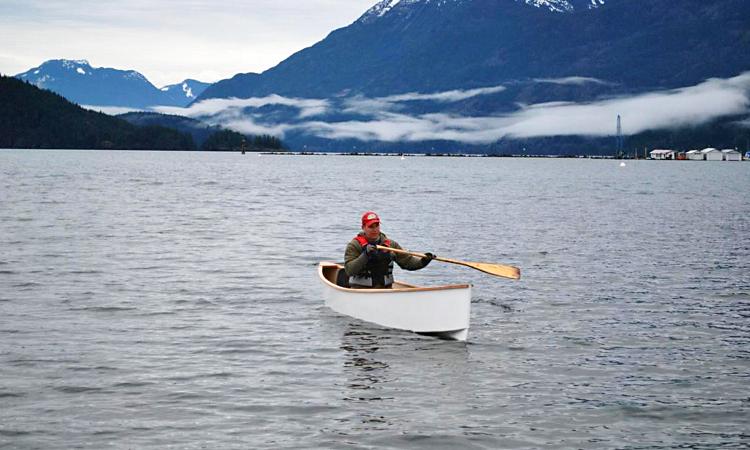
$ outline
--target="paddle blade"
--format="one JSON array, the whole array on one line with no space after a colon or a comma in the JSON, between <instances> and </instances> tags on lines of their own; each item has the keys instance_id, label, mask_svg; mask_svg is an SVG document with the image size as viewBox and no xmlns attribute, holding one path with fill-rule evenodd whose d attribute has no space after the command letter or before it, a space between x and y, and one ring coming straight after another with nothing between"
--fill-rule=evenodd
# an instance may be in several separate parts
<instances>
[{"instance_id":1,"label":"paddle blade","mask_svg":"<svg viewBox=\"0 0 750 450\"><path fill-rule=\"evenodd\" d=\"M452 259L439 257L434 258L445 262L461 265L475 269L491 275L518 280L520 277L520 269L513 266L489 263L475 262L471 262Z\"/></svg>"},{"instance_id":2,"label":"paddle blade","mask_svg":"<svg viewBox=\"0 0 750 450\"><path fill-rule=\"evenodd\" d=\"M493 264L487 263L465 262L465 265L475 269L495 276L513 279L517 280L520 279L520 269L516 267L505 265Z\"/></svg>"}]
</instances>

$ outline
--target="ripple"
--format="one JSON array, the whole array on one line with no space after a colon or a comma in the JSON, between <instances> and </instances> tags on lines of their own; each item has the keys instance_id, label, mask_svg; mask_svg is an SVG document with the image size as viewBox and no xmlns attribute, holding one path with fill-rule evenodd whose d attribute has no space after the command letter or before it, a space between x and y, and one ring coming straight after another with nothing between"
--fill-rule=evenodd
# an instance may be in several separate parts
<instances>
[{"instance_id":1,"label":"ripple","mask_svg":"<svg viewBox=\"0 0 750 450\"><path fill-rule=\"evenodd\" d=\"M171 381L192 381L204 379L208 379L217 378L221 379L226 378L230 378L236 376L236 374L229 372L216 372L214 373L199 374L189 375L185 375L175 376L167 378Z\"/></svg>"},{"instance_id":2,"label":"ripple","mask_svg":"<svg viewBox=\"0 0 750 450\"><path fill-rule=\"evenodd\" d=\"M20 430L2 429L0 429L0 436L11 437L20 437L29 435L33 434L32 432Z\"/></svg>"},{"instance_id":3,"label":"ripple","mask_svg":"<svg viewBox=\"0 0 750 450\"><path fill-rule=\"evenodd\" d=\"M132 311L139 310L135 307L108 306L92 306L90 307L79 307L69 308L70 311L86 311L100 313L112 313Z\"/></svg>"},{"instance_id":4,"label":"ripple","mask_svg":"<svg viewBox=\"0 0 750 450\"><path fill-rule=\"evenodd\" d=\"M510 312L514 310L513 307L500 300L496 299L472 298L471 301L472 304L486 304L500 308L506 312Z\"/></svg>"},{"instance_id":5,"label":"ripple","mask_svg":"<svg viewBox=\"0 0 750 450\"><path fill-rule=\"evenodd\" d=\"M20 288L24 289L29 288L33 288L42 286L42 284L41 283L33 282L25 282L21 283L17 283L10 285L15 288Z\"/></svg>"},{"instance_id":6,"label":"ripple","mask_svg":"<svg viewBox=\"0 0 750 450\"><path fill-rule=\"evenodd\" d=\"M0 398L18 398L25 397L27 393L15 392L1 392L0 390Z\"/></svg>"},{"instance_id":7,"label":"ripple","mask_svg":"<svg viewBox=\"0 0 750 450\"><path fill-rule=\"evenodd\" d=\"M59 392L69 394L94 393L99 393L108 392L103 389L99 387L81 386L74 386L71 385L67 386L56 386L52 388Z\"/></svg>"},{"instance_id":8,"label":"ripple","mask_svg":"<svg viewBox=\"0 0 750 450\"><path fill-rule=\"evenodd\" d=\"M113 385L111 386L114 388L135 388L151 386L155 385L156 384L152 382L148 382L142 381L140 382L120 382Z\"/></svg>"}]
</instances>

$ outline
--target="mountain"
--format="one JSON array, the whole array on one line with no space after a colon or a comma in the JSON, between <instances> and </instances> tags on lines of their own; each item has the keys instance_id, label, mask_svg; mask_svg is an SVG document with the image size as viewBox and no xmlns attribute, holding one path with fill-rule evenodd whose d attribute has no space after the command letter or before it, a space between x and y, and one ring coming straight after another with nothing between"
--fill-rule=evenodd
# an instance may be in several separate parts
<instances>
[{"instance_id":1,"label":"mountain","mask_svg":"<svg viewBox=\"0 0 750 450\"><path fill-rule=\"evenodd\" d=\"M616 119L622 117L626 153L650 142L683 142L673 136L678 129L702 143L717 135L705 127L710 123L729 133L717 142L745 142L750 128L750 2L746 0L500 0L382 0L350 25L330 33L324 40L298 52L264 73L238 74L209 86L191 107L191 115L211 123L281 133L286 143L297 150L356 151L479 152L510 154L615 154Z\"/></svg>"},{"instance_id":2,"label":"mountain","mask_svg":"<svg viewBox=\"0 0 750 450\"><path fill-rule=\"evenodd\" d=\"M131 124L124 120L82 108L70 102L58 94L39 88L28 83L11 77L0 76L0 148L111 149L195 150L195 146L190 135L160 126L139 127Z\"/></svg>"},{"instance_id":3,"label":"mountain","mask_svg":"<svg viewBox=\"0 0 750 450\"><path fill-rule=\"evenodd\" d=\"M334 31L322 41L295 54L262 74L241 74L210 86L198 99L278 95L325 98L357 94L379 96L410 92L431 92L492 86L520 80L588 77L604 80L612 85L611 93L693 85L709 78L734 76L750 67L750 2L743 0L673 0L668 2L651 0L525 0L384 0L374 6L350 26Z\"/></svg>"},{"instance_id":4,"label":"mountain","mask_svg":"<svg viewBox=\"0 0 750 450\"><path fill-rule=\"evenodd\" d=\"M162 97L168 100L162 100L161 105L176 106L186 106L197 98L210 84L191 79L187 79L180 83L166 86L159 89L163 93Z\"/></svg>"},{"instance_id":5,"label":"mountain","mask_svg":"<svg viewBox=\"0 0 750 450\"><path fill-rule=\"evenodd\" d=\"M53 91L76 103L83 105L126 107L140 109L158 105L173 106L186 106L202 93L209 84L190 79L177 84L158 89L137 71L130 71L107 68L94 68L85 60L76 61L60 59L47 61L38 67L17 75L16 78L26 81L39 87Z\"/></svg>"}]
</instances>

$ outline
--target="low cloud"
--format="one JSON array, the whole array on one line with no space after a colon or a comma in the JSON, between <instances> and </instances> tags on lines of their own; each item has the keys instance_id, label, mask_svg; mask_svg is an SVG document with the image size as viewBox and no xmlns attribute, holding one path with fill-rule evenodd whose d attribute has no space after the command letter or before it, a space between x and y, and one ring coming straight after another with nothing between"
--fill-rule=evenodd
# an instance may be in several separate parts
<instances>
[{"instance_id":1,"label":"low cloud","mask_svg":"<svg viewBox=\"0 0 750 450\"><path fill-rule=\"evenodd\" d=\"M503 86L488 87L465 90L454 90L428 94L414 93L399 94L380 98L375 100L380 100L388 102L426 101L445 102L454 102L477 96L493 94L504 91L506 88Z\"/></svg>"},{"instance_id":2,"label":"low cloud","mask_svg":"<svg viewBox=\"0 0 750 450\"><path fill-rule=\"evenodd\" d=\"M221 126L244 134L255 135L268 135L280 137L282 138L288 130L295 128L294 125L287 124L265 125L247 117L238 117L234 119L222 122Z\"/></svg>"},{"instance_id":3,"label":"low cloud","mask_svg":"<svg viewBox=\"0 0 750 450\"><path fill-rule=\"evenodd\" d=\"M642 131L703 124L722 116L737 114L747 111L750 101L748 95L750 88L750 72L728 79L711 79L692 87L643 94L634 96L580 104L540 104L527 107L511 116L514 120L513 124L503 128L510 137L532 137L566 135L606 136L614 134L616 116L621 115L623 119L623 133L628 134L636 134Z\"/></svg>"},{"instance_id":4,"label":"low cloud","mask_svg":"<svg viewBox=\"0 0 750 450\"><path fill-rule=\"evenodd\" d=\"M589 102L555 102L519 106L518 110L508 114L471 117L448 113L408 114L405 102L415 101L453 102L476 96L494 94L506 88L499 86L469 90L456 90L430 94L412 93L373 98L358 96L341 100L297 99L273 95L261 98L241 99L213 99L201 102L186 110L181 108L161 108L160 112L187 115L247 133L282 135L291 130L329 139L356 139L364 141L403 142L446 140L475 144L488 144L504 138L529 138L553 136L583 136L602 137L615 135L617 114L622 116L623 132L628 135L650 130L702 124L723 116L747 113L750 106L750 72L728 79L711 79L694 86ZM285 105L300 109L298 120L292 123L269 123L267 118L247 112L245 108L257 108L266 105ZM342 121L325 121L325 113L357 113L366 119ZM582 77L564 79L568 83L600 81Z\"/></svg>"},{"instance_id":5,"label":"low cloud","mask_svg":"<svg viewBox=\"0 0 750 450\"><path fill-rule=\"evenodd\" d=\"M750 128L750 117L746 118L746 119L735 122L738 126L749 128Z\"/></svg>"},{"instance_id":6,"label":"low cloud","mask_svg":"<svg viewBox=\"0 0 750 450\"><path fill-rule=\"evenodd\" d=\"M369 98L362 96L356 96L344 100L344 105L343 112L347 113L366 114L377 116L384 112L400 110L404 108L403 103L418 101L428 101L438 103L449 103L456 102L477 96L488 95L504 91L507 87L501 86L488 87L465 90L453 90L427 94L414 92L374 98Z\"/></svg>"},{"instance_id":7,"label":"low cloud","mask_svg":"<svg viewBox=\"0 0 750 450\"><path fill-rule=\"evenodd\" d=\"M83 105L80 107L93 111L100 112L105 114L114 116L131 112L136 112L145 111L142 109L125 107L111 106L84 105Z\"/></svg>"},{"instance_id":8,"label":"low cloud","mask_svg":"<svg viewBox=\"0 0 750 450\"><path fill-rule=\"evenodd\" d=\"M559 78L537 78L532 81L539 83L557 84L564 85L576 85L578 86L586 84L614 85L614 83L607 82L596 78L589 77L575 76Z\"/></svg>"},{"instance_id":9,"label":"low cloud","mask_svg":"<svg viewBox=\"0 0 750 450\"><path fill-rule=\"evenodd\" d=\"M217 98L205 100L194 104L187 108L171 107L154 107L155 111L165 114L175 114L195 118L218 117L234 117L239 114L246 108L258 108L270 105L280 105L293 107L299 109L299 118L305 118L323 114L329 109L329 101L321 99L307 99L289 98L273 94L265 97L242 99L235 98L221 99Z\"/></svg>"},{"instance_id":10,"label":"low cloud","mask_svg":"<svg viewBox=\"0 0 750 450\"><path fill-rule=\"evenodd\" d=\"M647 130L703 124L722 116L744 113L749 105L750 76L750 72L730 79L712 79L692 87L651 93L587 103L569 103L559 102L528 105L513 113L497 116L470 117L444 114L429 114L413 116L391 112L379 114L375 120L327 123L323 122L311 122L304 125L312 134L328 138L351 138L392 142L402 141L449 140L478 144L491 143L503 138L527 138L553 136L609 136L615 133L617 115L622 115L625 134L634 134Z\"/></svg>"}]
</instances>

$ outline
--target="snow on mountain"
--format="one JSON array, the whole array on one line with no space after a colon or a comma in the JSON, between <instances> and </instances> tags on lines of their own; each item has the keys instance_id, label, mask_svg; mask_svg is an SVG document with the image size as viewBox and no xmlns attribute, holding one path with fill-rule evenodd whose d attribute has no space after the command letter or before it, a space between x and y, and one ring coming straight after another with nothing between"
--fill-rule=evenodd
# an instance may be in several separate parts
<instances>
[{"instance_id":1,"label":"snow on mountain","mask_svg":"<svg viewBox=\"0 0 750 450\"><path fill-rule=\"evenodd\" d=\"M150 83L144 75L134 70L121 70L110 68L93 68L87 60L73 60L59 59L46 61L41 65L26 72L16 75L16 77L42 88L56 92L69 100L80 104L96 106L114 106L132 108L145 108L158 105L185 106L202 93L209 84L193 80L187 80L160 90Z\"/></svg>"},{"instance_id":2,"label":"snow on mountain","mask_svg":"<svg viewBox=\"0 0 750 450\"><path fill-rule=\"evenodd\" d=\"M91 75L93 69L87 60L61 60L54 60L48 61L38 67L15 76L40 88L47 88L56 81L71 74L86 75Z\"/></svg>"},{"instance_id":3,"label":"snow on mountain","mask_svg":"<svg viewBox=\"0 0 750 450\"><path fill-rule=\"evenodd\" d=\"M401 8L419 4L428 5L439 7L449 3L454 3L473 0L382 0L367 11L364 14L358 21L362 23L367 23L382 17L392 11ZM528 5L540 8L546 8L553 12L572 12L578 8L595 8L604 4L606 0L512 0L515 1L522 1Z\"/></svg>"},{"instance_id":4,"label":"snow on mountain","mask_svg":"<svg viewBox=\"0 0 750 450\"><path fill-rule=\"evenodd\" d=\"M421 3L429 4L431 3L437 6L441 6L446 3L455 3L463 0L382 0L364 13L357 22L367 23L384 16L396 8L408 7L408 6Z\"/></svg>"},{"instance_id":5,"label":"snow on mountain","mask_svg":"<svg viewBox=\"0 0 750 450\"><path fill-rule=\"evenodd\" d=\"M178 99L182 99L191 102L205 90L210 84L191 79L187 79L181 83L165 86L160 89L163 92L169 95L175 102Z\"/></svg>"},{"instance_id":6,"label":"snow on mountain","mask_svg":"<svg viewBox=\"0 0 750 450\"><path fill-rule=\"evenodd\" d=\"M523 0L526 4L540 8L546 8L554 12L572 12L578 9L584 8L589 9L604 5L605 0Z\"/></svg>"},{"instance_id":7,"label":"snow on mountain","mask_svg":"<svg viewBox=\"0 0 750 450\"><path fill-rule=\"evenodd\" d=\"M525 0L526 4L540 8L541 7L547 7L550 11L559 12L569 12L573 11L573 7L568 1L564 0Z\"/></svg>"},{"instance_id":8,"label":"snow on mountain","mask_svg":"<svg viewBox=\"0 0 750 450\"><path fill-rule=\"evenodd\" d=\"M80 68L82 66L86 67L91 68L89 63L88 61L84 59L85 60L60 60L61 63L64 68L72 70L76 70Z\"/></svg>"},{"instance_id":9,"label":"snow on mountain","mask_svg":"<svg viewBox=\"0 0 750 450\"><path fill-rule=\"evenodd\" d=\"M372 7L364 14L360 20L366 20L372 17L381 17L387 13L402 1L400 0L383 0Z\"/></svg>"}]
</instances>

